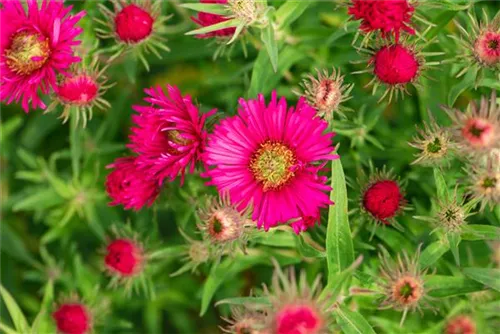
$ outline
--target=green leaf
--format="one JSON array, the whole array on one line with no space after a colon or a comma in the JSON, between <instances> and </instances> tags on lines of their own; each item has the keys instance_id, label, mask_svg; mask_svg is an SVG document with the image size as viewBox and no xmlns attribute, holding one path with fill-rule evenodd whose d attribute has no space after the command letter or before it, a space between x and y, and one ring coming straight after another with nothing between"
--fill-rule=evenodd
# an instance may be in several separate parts
<instances>
[{"instance_id":1,"label":"green leaf","mask_svg":"<svg viewBox=\"0 0 500 334\"><path fill-rule=\"evenodd\" d=\"M336 159L332 163L331 188L332 187L330 198L335 204L330 206L329 210L326 243L327 260L328 270L328 281L333 278L339 273L350 266L354 260L354 252L352 238L348 217L348 205L346 184L342 165L340 159Z\"/></svg>"},{"instance_id":2,"label":"green leaf","mask_svg":"<svg viewBox=\"0 0 500 334\"><path fill-rule=\"evenodd\" d=\"M440 31L444 29L453 18L457 15L457 11L444 11L438 16L433 20L433 22L437 22L437 25L429 30L425 35L424 38L430 43L431 40L437 36Z\"/></svg>"},{"instance_id":3,"label":"green leaf","mask_svg":"<svg viewBox=\"0 0 500 334\"><path fill-rule=\"evenodd\" d=\"M260 256L243 256L235 258L228 258L226 259L218 265L213 265L212 269L204 284L201 305L200 316L203 316L206 312L214 295L221 284L228 280L232 279L240 272L249 268L258 263L269 263L270 261L268 257Z\"/></svg>"},{"instance_id":4,"label":"green leaf","mask_svg":"<svg viewBox=\"0 0 500 334\"><path fill-rule=\"evenodd\" d=\"M11 328L1 322L0 323L0 330L5 334L23 334L19 332L18 332Z\"/></svg>"},{"instance_id":5,"label":"green leaf","mask_svg":"<svg viewBox=\"0 0 500 334\"><path fill-rule=\"evenodd\" d=\"M13 258L32 266L37 266L39 265L35 259L26 247L23 241L11 228L8 224L2 223L0 237L0 249L6 254L7 254Z\"/></svg>"},{"instance_id":6,"label":"green leaf","mask_svg":"<svg viewBox=\"0 0 500 334\"><path fill-rule=\"evenodd\" d=\"M29 326L27 321L21 310L13 298L7 290L0 283L0 294L2 299L6 306L15 328L17 332L22 333L27 333L29 330Z\"/></svg>"},{"instance_id":7,"label":"green leaf","mask_svg":"<svg viewBox=\"0 0 500 334\"><path fill-rule=\"evenodd\" d=\"M269 305L271 304L268 297L236 297L234 298L229 298L221 300L216 303L216 306L225 304L236 305L247 305L251 304L256 305L260 304L261 305Z\"/></svg>"},{"instance_id":8,"label":"green leaf","mask_svg":"<svg viewBox=\"0 0 500 334\"><path fill-rule=\"evenodd\" d=\"M293 22L298 19L307 8L313 1L307 1L287 0L284 4L280 6L276 12L276 20L280 29L287 27Z\"/></svg>"},{"instance_id":9,"label":"green leaf","mask_svg":"<svg viewBox=\"0 0 500 334\"><path fill-rule=\"evenodd\" d=\"M241 21L237 19L230 19L232 20L228 20L212 25L208 26L198 29L187 32L186 35L192 35L203 34L222 29L236 27L241 24Z\"/></svg>"},{"instance_id":10,"label":"green leaf","mask_svg":"<svg viewBox=\"0 0 500 334\"><path fill-rule=\"evenodd\" d=\"M278 70L278 49L277 42L275 38L273 23L271 18L267 26L261 30L261 39L265 46L270 60L272 65L273 71L276 73Z\"/></svg>"},{"instance_id":11,"label":"green leaf","mask_svg":"<svg viewBox=\"0 0 500 334\"><path fill-rule=\"evenodd\" d=\"M449 194L446 182L441 170L437 168L434 168L434 177L437 190L437 198L442 201L446 201L449 197Z\"/></svg>"},{"instance_id":12,"label":"green leaf","mask_svg":"<svg viewBox=\"0 0 500 334\"><path fill-rule=\"evenodd\" d=\"M456 11L462 11L466 10L471 7L472 3L470 0L443 0L440 4L440 6L444 9Z\"/></svg>"},{"instance_id":13,"label":"green leaf","mask_svg":"<svg viewBox=\"0 0 500 334\"><path fill-rule=\"evenodd\" d=\"M470 88L474 87L475 82L477 73L474 70L470 69L465 76L466 77L461 77L459 82L450 88L448 95L448 106L452 107L454 104L457 98L466 90Z\"/></svg>"},{"instance_id":14,"label":"green leaf","mask_svg":"<svg viewBox=\"0 0 500 334\"><path fill-rule=\"evenodd\" d=\"M47 209L62 203L63 200L53 188L49 188L47 189L41 189L28 196L21 200L15 203L13 207L13 211L34 210L38 210Z\"/></svg>"},{"instance_id":15,"label":"green leaf","mask_svg":"<svg viewBox=\"0 0 500 334\"><path fill-rule=\"evenodd\" d=\"M420 258L420 264L422 268L424 268L433 265L437 261L450 249L448 243L439 240L434 242L425 248L425 250L421 253Z\"/></svg>"},{"instance_id":16,"label":"green leaf","mask_svg":"<svg viewBox=\"0 0 500 334\"><path fill-rule=\"evenodd\" d=\"M474 268L470 267L463 269L463 273L470 278L487 286L495 290L500 292L500 269L488 268Z\"/></svg>"},{"instance_id":17,"label":"green leaf","mask_svg":"<svg viewBox=\"0 0 500 334\"><path fill-rule=\"evenodd\" d=\"M339 307L335 312L336 317L339 324L341 328L343 333L348 334L376 334L372 327L364 317L358 312L348 310L346 307Z\"/></svg>"},{"instance_id":18,"label":"green leaf","mask_svg":"<svg viewBox=\"0 0 500 334\"><path fill-rule=\"evenodd\" d=\"M457 266L460 266L459 245L461 241L461 237L459 233L452 232L447 234L447 239L449 243L450 248L454 257Z\"/></svg>"},{"instance_id":19,"label":"green leaf","mask_svg":"<svg viewBox=\"0 0 500 334\"><path fill-rule=\"evenodd\" d=\"M322 258L326 257L326 256L325 252L321 251L314 247L305 240L304 241L304 237L301 233L301 235L296 236L297 248L301 255L305 257L312 258Z\"/></svg>"},{"instance_id":20,"label":"green leaf","mask_svg":"<svg viewBox=\"0 0 500 334\"><path fill-rule=\"evenodd\" d=\"M158 259L156 258L163 260L170 257L178 256L178 254L182 252L185 248L185 246L183 245L178 245L176 246L169 246L165 248L160 249L153 252L147 257L150 259Z\"/></svg>"},{"instance_id":21,"label":"green leaf","mask_svg":"<svg viewBox=\"0 0 500 334\"><path fill-rule=\"evenodd\" d=\"M466 225L462 227L461 232L461 236L463 240L474 241L481 240L485 240L500 241L500 228L495 226L474 224L475 225Z\"/></svg>"},{"instance_id":22,"label":"green leaf","mask_svg":"<svg viewBox=\"0 0 500 334\"><path fill-rule=\"evenodd\" d=\"M484 286L480 284L473 280L469 279L465 277L460 277L440 275L427 275L424 277L425 287L431 297L447 297L465 294L478 291L484 290Z\"/></svg>"},{"instance_id":23,"label":"green leaf","mask_svg":"<svg viewBox=\"0 0 500 334\"><path fill-rule=\"evenodd\" d=\"M70 117L70 143L71 157L73 177L74 180L78 180L80 175L80 160L82 157L82 130L79 126L77 117Z\"/></svg>"},{"instance_id":24,"label":"green leaf","mask_svg":"<svg viewBox=\"0 0 500 334\"><path fill-rule=\"evenodd\" d=\"M344 270L340 273L336 274L330 278L327 285L321 294L321 298L326 298L336 299L340 292L345 282L350 279L357 267L361 264L363 258L361 255L350 267Z\"/></svg>"},{"instance_id":25,"label":"green leaf","mask_svg":"<svg viewBox=\"0 0 500 334\"><path fill-rule=\"evenodd\" d=\"M254 63L250 86L248 93L248 98L255 98L259 93L266 95L276 88L277 85L286 71L292 66L306 57L305 53L296 48L288 46L284 48L280 53L278 65L278 73L276 74L272 73L272 66L266 50L261 50L258 55L256 60Z\"/></svg>"},{"instance_id":26,"label":"green leaf","mask_svg":"<svg viewBox=\"0 0 500 334\"><path fill-rule=\"evenodd\" d=\"M181 4L180 7L181 7L201 12L209 13L219 15L228 15L228 10L225 6L221 4L199 3L188 3L184 4Z\"/></svg>"}]
</instances>

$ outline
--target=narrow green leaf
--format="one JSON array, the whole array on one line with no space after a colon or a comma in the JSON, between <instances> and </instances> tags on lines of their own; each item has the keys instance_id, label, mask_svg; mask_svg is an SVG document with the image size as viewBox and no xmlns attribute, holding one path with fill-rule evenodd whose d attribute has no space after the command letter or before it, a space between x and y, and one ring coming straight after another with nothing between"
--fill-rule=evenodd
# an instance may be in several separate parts
<instances>
[{"instance_id":1,"label":"narrow green leaf","mask_svg":"<svg viewBox=\"0 0 500 334\"><path fill-rule=\"evenodd\" d=\"M500 292L500 269L490 268L474 268L470 267L463 269L463 273L470 278Z\"/></svg>"},{"instance_id":2,"label":"narrow green leaf","mask_svg":"<svg viewBox=\"0 0 500 334\"><path fill-rule=\"evenodd\" d=\"M301 255L305 257L314 258L322 258L326 257L326 256L325 252L323 252L314 247L310 244L306 242L306 241L302 235L298 235L297 237L296 235L297 248Z\"/></svg>"},{"instance_id":3,"label":"narrow green leaf","mask_svg":"<svg viewBox=\"0 0 500 334\"><path fill-rule=\"evenodd\" d=\"M478 291L484 290L484 286L473 280L465 277L460 277L440 275L428 275L424 277L425 287L431 297L448 297L452 296L465 294Z\"/></svg>"},{"instance_id":4,"label":"narrow green leaf","mask_svg":"<svg viewBox=\"0 0 500 334\"><path fill-rule=\"evenodd\" d=\"M326 298L336 299L341 291L342 287L347 280L351 278L355 271L357 267L361 264L363 258L361 255L350 267L344 270L340 273L334 275L334 276L330 277L327 285L324 289L322 293L320 298Z\"/></svg>"},{"instance_id":5,"label":"narrow green leaf","mask_svg":"<svg viewBox=\"0 0 500 334\"><path fill-rule=\"evenodd\" d=\"M475 241L480 240L485 240L500 241L500 228L495 226L487 225L482 225L477 224L473 225L466 225L462 227L461 232L461 236L463 240Z\"/></svg>"},{"instance_id":6,"label":"narrow green leaf","mask_svg":"<svg viewBox=\"0 0 500 334\"><path fill-rule=\"evenodd\" d=\"M199 3L187 3L185 4L181 4L180 7L190 9L195 11L209 13L219 15L227 15L228 13L227 7L221 4Z\"/></svg>"},{"instance_id":7,"label":"narrow green leaf","mask_svg":"<svg viewBox=\"0 0 500 334\"><path fill-rule=\"evenodd\" d=\"M216 306L225 304L236 305L247 305L251 304L256 305L269 305L271 304L268 297L237 297L233 298L229 298L225 299L219 301L215 304Z\"/></svg>"},{"instance_id":8,"label":"narrow green leaf","mask_svg":"<svg viewBox=\"0 0 500 334\"><path fill-rule=\"evenodd\" d=\"M276 12L276 20L280 29L287 27L296 20L297 20L312 2L313 1L307 1L287 0L284 4L280 6Z\"/></svg>"},{"instance_id":9,"label":"narrow green leaf","mask_svg":"<svg viewBox=\"0 0 500 334\"><path fill-rule=\"evenodd\" d=\"M460 81L456 84L450 88L448 95L448 106L452 107L454 104L457 98L466 90L470 88L474 87L475 82L477 74L474 70L470 69L464 77L460 77L459 79Z\"/></svg>"},{"instance_id":10,"label":"narrow green leaf","mask_svg":"<svg viewBox=\"0 0 500 334\"><path fill-rule=\"evenodd\" d=\"M270 20L268 24L265 28L261 30L261 39L265 46L274 72L276 73L278 70L278 49L277 42L275 38L274 29L272 20Z\"/></svg>"},{"instance_id":11,"label":"narrow green leaf","mask_svg":"<svg viewBox=\"0 0 500 334\"><path fill-rule=\"evenodd\" d=\"M422 268L424 268L433 265L437 261L450 249L448 243L439 240L434 242L428 246L423 251L420 256L420 264Z\"/></svg>"},{"instance_id":12,"label":"narrow green leaf","mask_svg":"<svg viewBox=\"0 0 500 334\"><path fill-rule=\"evenodd\" d=\"M35 266L39 265L35 259L32 255L28 250L23 241L11 228L8 224L2 222L0 237L0 249L5 253L17 260L29 265Z\"/></svg>"},{"instance_id":13,"label":"narrow green leaf","mask_svg":"<svg viewBox=\"0 0 500 334\"><path fill-rule=\"evenodd\" d=\"M232 20L228 20L212 25L208 26L198 29L187 32L186 35L190 35L203 34L222 29L236 27L241 23L241 21L237 19L230 19Z\"/></svg>"},{"instance_id":14,"label":"narrow green leaf","mask_svg":"<svg viewBox=\"0 0 500 334\"><path fill-rule=\"evenodd\" d=\"M339 273L350 266L354 260L354 254L352 238L348 218L348 209L347 192L345 178L342 166L340 159L337 159L332 162L331 186L333 190L331 191L330 198L335 204L329 207L329 211L326 242L328 272L328 280L332 279Z\"/></svg>"},{"instance_id":15,"label":"narrow green leaf","mask_svg":"<svg viewBox=\"0 0 500 334\"><path fill-rule=\"evenodd\" d=\"M73 178L74 180L78 180L80 175L80 160L82 156L82 130L79 126L77 117L70 117L70 143L71 155Z\"/></svg>"},{"instance_id":16,"label":"narrow green leaf","mask_svg":"<svg viewBox=\"0 0 500 334\"><path fill-rule=\"evenodd\" d=\"M266 50L262 49L259 53L255 62L254 63L250 86L248 93L248 98L255 98L260 93L267 95L274 89L279 82L286 71L292 66L306 57L305 53L296 48L289 46L282 48L280 53L278 65L278 73L276 74L272 73L272 66Z\"/></svg>"},{"instance_id":17,"label":"narrow green leaf","mask_svg":"<svg viewBox=\"0 0 500 334\"><path fill-rule=\"evenodd\" d=\"M14 299L6 289L0 283L0 294L6 306L15 328L17 332L22 333L27 333L29 330L29 326L27 321L21 310Z\"/></svg>"},{"instance_id":18,"label":"narrow green leaf","mask_svg":"<svg viewBox=\"0 0 500 334\"><path fill-rule=\"evenodd\" d=\"M169 246L165 248L160 249L153 252L147 257L150 259L161 259L163 260L167 258L172 257L177 255L185 249L185 245L179 245L175 246Z\"/></svg>"},{"instance_id":19,"label":"narrow green leaf","mask_svg":"<svg viewBox=\"0 0 500 334\"><path fill-rule=\"evenodd\" d=\"M337 320L341 328L343 333L348 334L376 334L372 327L364 317L358 312L348 310L346 307L339 307L335 312Z\"/></svg>"},{"instance_id":20,"label":"narrow green leaf","mask_svg":"<svg viewBox=\"0 0 500 334\"><path fill-rule=\"evenodd\" d=\"M460 233L451 232L453 233L447 233L447 239L449 243L450 248L454 257L457 266L460 266L459 246L459 245L461 241Z\"/></svg>"},{"instance_id":21,"label":"narrow green leaf","mask_svg":"<svg viewBox=\"0 0 500 334\"><path fill-rule=\"evenodd\" d=\"M437 198L442 201L446 201L449 197L449 195L447 185L444 176L439 168L434 168L434 177L437 190Z\"/></svg>"},{"instance_id":22,"label":"narrow green leaf","mask_svg":"<svg viewBox=\"0 0 500 334\"><path fill-rule=\"evenodd\" d=\"M1 329L2 333L9 334L23 334L19 332L18 332L11 328L1 322L0 323L0 331Z\"/></svg>"},{"instance_id":23,"label":"narrow green leaf","mask_svg":"<svg viewBox=\"0 0 500 334\"><path fill-rule=\"evenodd\" d=\"M204 284L201 305L200 316L203 316L206 312L214 295L218 289L220 285L226 281L231 279L240 272L249 268L258 263L266 263L270 262L269 257L257 256L243 256L236 258L229 258L225 260L218 265L214 265Z\"/></svg>"},{"instance_id":24,"label":"narrow green leaf","mask_svg":"<svg viewBox=\"0 0 500 334\"><path fill-rule=\"evenodd\" d=\"M433 22L437 22L437 25L429 30L425 35L424 38L429 42L438 35L439 32L444 29L453 18L457 15L457 11L445 11L442 13L433 20Z\"/></svg>"}]
</instances>

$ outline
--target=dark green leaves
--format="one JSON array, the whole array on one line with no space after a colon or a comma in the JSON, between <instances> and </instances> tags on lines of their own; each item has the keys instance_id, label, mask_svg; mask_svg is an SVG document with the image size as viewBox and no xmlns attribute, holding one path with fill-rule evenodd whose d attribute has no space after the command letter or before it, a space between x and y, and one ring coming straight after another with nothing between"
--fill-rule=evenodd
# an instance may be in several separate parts
<instances>
[{"instance_id":1,"label":"dark green leaves","mask_svg":"<svg viewBox=\"0 0 500 334\"><path fill-rule=\"evenodd\" d=\"M464 268L463 273L470 278L491 288L500 292L500 269L490 268Z\"/></svg>"}]
</instances>

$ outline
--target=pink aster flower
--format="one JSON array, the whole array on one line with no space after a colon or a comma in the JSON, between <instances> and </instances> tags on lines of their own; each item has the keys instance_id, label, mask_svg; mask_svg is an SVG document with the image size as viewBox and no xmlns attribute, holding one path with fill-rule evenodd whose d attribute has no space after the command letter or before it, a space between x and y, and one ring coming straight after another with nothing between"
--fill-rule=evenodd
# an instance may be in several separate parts
<instances>
[{"instance_id":1,"label":"pink aster flower","mask_svg":"<svg viewBox=\"0 0 500 334\"><path fill-rule=\"evenodd\" d=\"M402 30L412 35L416 33L411 26L411 19L414 13L415 7L406 0L352 0L352 4L347 11L356 20L361 20L361 24L360 28L363 32L368 33L375 31L380 31L383 37L387 37L394 35L397 43Z\"/></svg>"},{"instance_id":2,"label":"pink aster flower","mask_svg":"<svg viewBox=\"0 0 500 334\"><path fill-rule=\"evenodd\" d=\"M203 12L199 12L197 16L190 18L196 23L202 27L205 27L220 23L230 19L220 15ZM214 37L229 38L234 35L236 27L221 29L211 32L204 34L200 34L196 36L199 38L207 38ZM228 0L200 0L201 3L224 4L228 4Z\"/></svg>"},{"instance_id":3,"label":"pink aster flower","mask_svg":"<svg viewBox=\"0 0 500 334\"><path fill-rule=\"evenodd\" d=\"M75 15L70 14L72 6L65 7L62 0L44 0L39 8L36 0L27 0L27 12L20 0L0 0L0 87L0 100L8 104L13 102L20 103L25 111L29 113L30 103L32 108L46 108L39 94L48 94L51 87L55 87L57 74L65 74L72 64L81 60L73 54L73 47L81 43L74 38L81 33L82 29L74 26L86 14L82 11Z\"/></svg>"},{"instance_id":4,"label":"pink aster flower","mask_svg":"<svg viewBox=\"0 0 500 334\"><path fill-rule=\"evenodd\" d=\"M327 161L338 158L333 152L332 140L334 133L326 131L329 124L316 116L316 110L305 102L305 98L300 98L296 107L288 108L285 98L278 99L274 91L271 101L267 106L262 94L255 100L240 99L240 108L237 115L222 120L209 137L205 155L205 163L213 168L207 169L207 174L220 193L228 192L232 202L242 208L253 206L252 220L256 221L259 228L263 226L266 230L281 223L300 221L295 228L297 232L311 226L309 219L307 225L301 217L317 217L319 209L332 204L327 193L332 189L326 184L327 178L317 174Z\"/></svg>"},{"instance_id":5,"label":"pink aster flower","mask_svg":"<svg viewBox=\"0 0 500 334\"><path fill-rule=\"evenodd\" d=\"M138 170L136 163L136 157L127 157L118 159L107 167L114 169L108 176L105 184L107 193L112 199L109 205L113 206L118 205L123 205L125 209L133 209L137 211L146 205L150 207L159 194L160 189L157 181L148 177L149 176Z\"/></svg>"},{"instance_id":6,"label":"pink aster flower","mask_svg":"<svg viewBox=\"0 0 500 334\"><path fill-rule=\"evenodd\" d=\"M204 128L206 119L213 114L215 110L202 114L193 103L189 95L182 96L178 87L167 85L168 97L161 87L146 89L145 91L149 96L144 99L151 105L147 106L136 106L132 107L140 114L132 116L136 127L132 128L130 149L139 154L137 165L162 183L166 179L172 181L180 174L182 183L186 171L193 173L197 162L199 162L205 145L207 134Z\"/></svg>"}]
</instances>

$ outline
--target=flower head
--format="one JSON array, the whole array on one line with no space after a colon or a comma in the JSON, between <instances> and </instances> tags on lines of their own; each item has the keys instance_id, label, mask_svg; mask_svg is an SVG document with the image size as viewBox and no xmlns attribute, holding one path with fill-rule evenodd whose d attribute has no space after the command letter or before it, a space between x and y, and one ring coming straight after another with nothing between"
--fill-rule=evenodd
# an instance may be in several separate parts
<instances>
[{"instance_id":1,"label":"flower head","mask_svg":"<svg viewBox=\"0 0 500 334\"><path fill-rule=\"evenodd\" d=\"M481 202L481 212L488 205L493 209L500 204L500 156L492 153L487 159L486 163L479 162L479 163L470 164L467 170L466 170L469 182L468 183L468 191L472 196L475 199Z\"/></svg>"},{"instance_id":2,"label":"flower head","mask_svg":"<svg viewBox=\"0 0 500 334\"><path fill-rule=\"evenodd\" d=\"M441 127L437 124L431 113L429 113L430 121L429 123L424 123L424 127L418 130L418 135L414 137L412 142L408 144L420 151L416 155L416 160L412 162L412 164L435 165L439 165L446 162L450 155L451 147L451 135L448 130Z\"/></svg>"},{"instance_id":3,"label":"flower head","mask_svg":"<svg viewBox=\"0 0 500 334\"><path fill-rule=\"evenodd\" d=\"M340 104L350 99L349 94L353 87L353 84L343 85L344 77L334 67L330 75L327 70L321 72L317 69L317 77L310 75L303 81L302 85L304 89L304 94L311 106L313 106L318 111L318 115L328 121L332 120L334 112L342 113L342 108Z\"/></svg>"},{"instance_id":4,"label":"flower head","mask_svg":"<svg viewBox=\"0 0 500 334\"><path fill-rule=\"evenodd\" d=\"M58 332L65 334L85 334L90 332L92 327L92 316L90 312L87 307L83 304L74 302L76 303L65 303L59 306L56 311L52 313L52 317L55 321Z\"/></svg>"},{"instance_id":5,"label":"flower head","mask_svg":"<svg viewBox=\"0 0 500 334\"><path fill-rule=\"evenodd\" d=\"M331 188L326 184L327 178L318 174L325 162L337 158L332 143L333 132L325 132L328 124L315 116L317 112L301 98L295 108L288 109L285 98L278 100L275 91L268 106L261 94L256 100L240 100L240 108L236 116L225 118L216 126L208 141L205 154L205 163L210 166L206 174L221 193L228 192L232 203L242 209L252 206L253 210L252 219L257 222L258 228L263 226L266 230L280 223L284 223L304 217L316 217L320 209L332 204L327 193Z\"/></svg>"},{"instance_id":6,"label":"flower head","mask_svg":"<svg viewBox=\"0 0 500 334\"><path fill-rule=\"evenodd\" d=\"M391 308L403 311L403 316L401 320L401 325L404 321L408 311L418 310L423 306L429 306L425 299L429 298L426 295L427 291L423 277L426 272L419 269L420 246L414 258L410 258L406 252L397 255L397 261L394 261L389 258L387 251L383 248L380 258L381 264L379 284L383 291L385 297L380 306L383 308Z\"/></svg>"},{"instance_id":7,"label":"flower head","mask_svg":"<svg viewBox=\"0 0 500 334\"><path fill-rule=\"evenodd\" d=\"M202 114L192 101L189 95L182 96L178 87L167 85L168 97L161 87L145 89L147 96L145 100L150 106L133 106L140 115L134 115L132 119L136 126L132 130L130 148L139 155L137 159L137 165L148 174L162 182L166 179L172 181L179 175L182 182L186 171L193 173L197 163L201 161L201 155L204 150L207 134L204 127L208 117L214 114L215 110Z\"/></svg>"},{"instance_id":8,"label":"flower head","mask_svg":"<svg viewBox=\"0 0 500 334\"><path fill-rule=\"evenodd\" d=\"M106 268L111 274L119 276L123 278L134 276L138 274L143 266L144 256L142 248L135 240L124 238L116 239L109 242L106 248L106 254L104 260Z\"/></svg>"},{"instance_id":9,"label":"flower head","mask_svg":"<svg viewBox=\"0 0 500 334\"><path fill-rule=\"evenodd\" d=\"M394 43L389 41L377 40L373 47L368 49L360 48L357 50L368 55L367 64L367 69L355 72L353 73L373 73L373 79L366 85L369 86L373 85L373 93L376 92L379 86L385 86L385 91L380 100L388 96L390 102L394 94L397 99L399 94L408 93L408 89L409 85L418 86L420 77L426 76L425 71L429 68L438 64L437 62L427 62L425 58L425 53L422 52L422 45L416 40L411 42L406 38L397 43ZM433 53L427 55L439 55L439 53Z\"/></svg>"},{"instance_id":10,"label":"flower head","mask_svg":"<svg viewBox=\"0 0 500 334\"><path fill-rule=\"evenodd\" d=\"M397 43L402 30L411 35L415 34L415 30L411 26L411 19L416 8L407 0L352 0L352 3L347 12L352 16L354 20L361 20L361 24L360 28L363 32L368 33L376 32L380 31L382 37L394 36Z\"/></svg>"},{"instance_id":11,"label":"flower head","mask_svg":"<svg viewBox=\"0 0 500 334\"><path fill-rule=\"evenodd\" d=\"M466 315L460 315L453 318L448 321L445 327L445 334L476 334L476 326L474 320L470 317Z\"/></svg>"},{"instance_id":12,"label":"flower head","mask_svg":"<svg viewBox=\"0 0 500 334\"><path fill-rule=\"evenodd\" d=\"M15 102L21 104L25 112L29 112L30 108L46 108L39 94L48 94L51 87L56 88L56 78L58 74L66 75L69 68L72 64L81 60L73 54L73 48L81 42L75 39L83 30L75 26L86 13L80 12L74 16L70 14L72 6L64 6L63 1L49 0L44 1L40 7L36 0L27 0L26 11L22 1L18 0L2 1L0 8L0 83L2 87L0 91L0 100L8 104Z\"/></svg>"},{"instance_id":13,"label":"flower head","mask_svg":"<svg viewBox=\"0 0 500 334\"><path fill-rule=\"evenodd\" d=\"M191 19L200 26L205 27L224 22L230 19L230 18L215 14L207 13L203 12L199 12L197 17L192 17ZM234 35L236 28L232 27L230 28L226 28L213 31L208 33L202 34L197 35L198 38L209 38L214 37L226 39L230 38ZM200 0L201 3L228 4L228 0Z\"/></svg>"},{"instance_id":14,"label":"flower head","mask_svg":"<svg viewBox=\"0 0 500 334\"><path fill-rule=\"evenodd\" d=\"M448 114L453 123L452 127L455 140L460 151L466 154L484 155L496 148L500 148L500 109L496 100L496 93L494 90L488 103L487 97L482 97L479 108L475 102L471 102L465 112L445 107L444 108Z\"/></svg>"},{"instance_id":15,"label":"flower head","mask_svg":"<svg viewBox=\"0 0 500 334\"><path fill-rule=\"evenodd\" d=\"M133 209L137 211L146 205L149 206L155 201L160 191L157 179L152 179L139 170L136 163L137 157L118 158L114 163L110 164L107 168L115 169L107 176L106 185L106 190L108 194L112 199L111 205L123 205L125 209Z\"/></svg>"},{"instance_id":16,"label":"flower head","mask_svg":"<svg viewBox=\"0 0 500 334\"><path fill-rule=\"evenodd\" d=\"M102 110L104 110L111 107L109 103L102 97L112 85L106 84L107 80L105 73L106 67L100 70L96 59L88 68L84 67L74 67L67 76L61 78L54 88L53 101L48 107L44 113L52 112L58 105L63 105L64 107L61 117L64 123L68 120L71 115L75 116L78 122L81 116L83 123L83 127L92 117L94 106Z\"/></svg>"},{"instance_id":17,"label":"flower head","mask_svg":"<svg viewBox=\"0 0 500 334\"><path fill-rule=\"evenodd\" d=\"M406 203L403 187L391 171L386 171L385 166L382 171L374 171L367 181L362 185L361 192L360 206L363 212L365 212L374 222L390 225L395 223L395 218L404 210Z\"/></svg>"},{"instance_id":18,"label":"flower head","mask_svg":"<svg viewBox=\"0 0 500 334\"><path fill-rule=\"evenodd\" d=\"M288 272L283 273L280 268L276 265L271 287L269 290L265 284L264 289L265 294L269 299L271 305L265 310L267 315L266 327L270 332L280 334L286 334L309 333L314 334L331 333L329 328L333 320L331 317L333 303L326 298L320 298L321 287L319 278L318 276L311 286L307 282L305 272L301 272L298 282L292 267Z\"/></svg>"},{"instance_id":19,"label":"flower head","mask_svg":"<svg viewBox=\"0 0 500 334\"><path fill-rule=\"evenodd\" d=\"M144 54L152 53L161 58L159 51L171 51L166 45L166 39L162 36L164 33L164 23L170 18L161 15L161 2L148 0L144 1L132 0L125 0L123 1L113 1L114 10L112 11L102 4L99 5L102 14L106 20L95 20L103 27L96 30L99 37L106 39L114 39L118 44L108 50L114 52L114 54L109 61L110 61L121 55L125 51L133 51L142 62L148 71L149 66Z\"/></svg>"},{"instance_id":20,"label":"flower head","mask_svg":"<svg viewBox=\"0 0 500 334\"><path fill-rule=\"evenodd\" d=\"M217 200L215 197L207 198L206 205L198 210L198 215L202 222L201 224L198 224L198 228L202 233L203 238L208 240L218 253L233 253L236 246L244 251L247 242L254 224L249 218L249 209L241 213L236 206L231 204L228 196L223 196Z\"/></svg>"},{"instance_id":21,"label":"flower head","mask_svg":"<svg viewBox=\"0 0 500 334\"><path fill-rule=\"evenodd\" d=\"M484 74L484 70L492 70L498 72L500 69L500 20L497 19L491 22L484 10L484 16L481 23L471 11L468 12L469 22L465 25L461 25L457 20L455 23L459 29L461 36L450 36L457 42L461 49L457 53L453 63L460 63L462 68L457 75L457 78L467 73L477 73L476 78L476 86Z\"/></svg>"},{"instance_id":22,"label":"flower head","mask_svg":"<svg viewBox=\"0 0 500 334\"><path fill-rule=\"evenodd\" d=\"M467 224L466 220L471 214L470 212L471 206L465 204L465 200L459 195L456 187L453 193L437 200L437 208L432 220L437 227L437 229L442 229L446 233L456 233L460 232L462 227Z\"/></svg>"}]
</instances>

